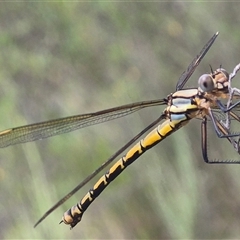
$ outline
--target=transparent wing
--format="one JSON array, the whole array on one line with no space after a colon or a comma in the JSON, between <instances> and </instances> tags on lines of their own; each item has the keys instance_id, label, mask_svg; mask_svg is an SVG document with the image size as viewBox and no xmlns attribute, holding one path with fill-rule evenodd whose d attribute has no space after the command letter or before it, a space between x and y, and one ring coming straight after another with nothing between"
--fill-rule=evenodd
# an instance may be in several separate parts
<instances>
[{"instance_id":1,"label":"transparent wing","mask_svg":"<svg viewBox=\"0 0 240 240\"><path fill-rule=\"evenodd\" d=\"M218 35L218 32L213 35L213 36L207 43L203 48L199 54L199 55L196 56L190 64L185 72L183 72L177 83L176 88L176 90L179 90L183 88L187 81L193 73L203 58L210 48L214 42Z\"/></svg>"},{"instance_id":2,"label":"transparent wing","mask_svg":"<svg viewBox=\"0 0 240 240\"><path fill-rule=\"evenodd\" d=\"M22 126L5 130L0 133L0 146L1 148L16 144L39 140L61 134L76 130L82 128L93 125L108 121L122 117L137 111L144 108L154 106L166 104L166 100L162 99L157 100L145 101L121 106L100 111L93 113L71 116L43 122Z\"/></svg>"}]
</instances>

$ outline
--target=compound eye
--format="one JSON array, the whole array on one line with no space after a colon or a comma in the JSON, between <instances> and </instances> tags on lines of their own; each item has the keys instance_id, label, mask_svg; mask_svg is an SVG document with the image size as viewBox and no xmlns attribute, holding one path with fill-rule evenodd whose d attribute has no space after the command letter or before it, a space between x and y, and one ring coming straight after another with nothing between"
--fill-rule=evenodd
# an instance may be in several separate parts
<instances>
[{"instance_id":1,"label":"compound eye","mask_svg":"<svg viewBox=\"0 0 240 240\"><path fill-rule=\"evenodd\" d=\"M203 92L209 92L213 90L214 88L214 82L212 78L209 74L205 74L201 76L200 77L198 81L198 84L200 88Z\"/></svg>"}]
</instances>

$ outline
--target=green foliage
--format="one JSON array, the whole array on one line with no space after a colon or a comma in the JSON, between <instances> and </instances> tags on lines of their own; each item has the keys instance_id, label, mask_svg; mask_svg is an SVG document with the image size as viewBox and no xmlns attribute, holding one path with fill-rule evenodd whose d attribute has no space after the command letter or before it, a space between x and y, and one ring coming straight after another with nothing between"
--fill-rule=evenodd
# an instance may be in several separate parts
<instances>
[{"instance_id":1,"label":"green foliage","mask_svg":"<svg viewBox=\"0 0 240 240\"><path fill-rule=\"evenodd\" d=\"M209 64L216 68L221 64L230 72L240 59L238 48L240 40L238 3L223 2L205 3L197 1L193 3L181 2L112 2L101 1L93 3L61 1L63 2L48 2L1 3L0 12L0 92L1 130L8 128L55 118L89 112L137 101L162 98L174 91L178 78L206 42L216 31L220 31L220 35L187 85L196 86L198 77L209 70ZM48 209L109 157L127 141L160 115L164 108L152 108L122 119L41 141L1 149L0 160L0 239L128 239L133 238L137 239L232 238L239 238L239 216L238 212L240 201L239 166L211 166L204 163L201 156L200 137L200 121L196 120L145 154L114 181L84 214L82 222L71 231L64 224L58 225L64 211L77 202L95 182L91 182L52 214L34 230L33 225ZM215 132L209 135L210 147L214 156L233 158L235 153L227 150L228 142L223 140L216 142Z\"/></svg>"}]
</instances>

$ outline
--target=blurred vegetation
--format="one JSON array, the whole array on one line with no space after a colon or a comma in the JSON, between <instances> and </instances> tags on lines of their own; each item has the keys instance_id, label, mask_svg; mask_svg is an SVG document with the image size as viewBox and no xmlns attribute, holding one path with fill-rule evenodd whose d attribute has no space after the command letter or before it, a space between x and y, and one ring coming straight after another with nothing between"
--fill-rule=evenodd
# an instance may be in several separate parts
<instances>
[{"instance_id":1,"label":"blurred vegetation","mask_svg":"<svg viewBox=\"0 0 240 240\"><path fill-rule=\"evenodd\" d=\"M240 61L239 46L240 41L239 28L239 3L221 2L206 3L195 1L191 3L179 2L152 3L148 2L99 2L91 3L62 1L43 3L24 2L0 3L0 92L1 130L13 127L65 116L95 111L137 101L162 98L174 91L177 80L186 67L216 31L220 31L220 35L187 85L196 86L198 77L203 73L209 72L209 64L216 69L220 64L229 71ZM160 239L211 239L236 238L240 236L239 220L240 190L240 166L229 165L213 166L204 163L201 155L200 138L200 121L196 120L177 132L143 156L115 180L91 206L84 215L82 221L71 231L64 224L58 225L63 213L80 199L95 182L90 183L65 203L34 229L33 225L48 209L102 163L127 141L160 115L164 108L154 108L141 111L125 118L49 139L1 149L0 160L0 239ZM228 152L229 143L225 140L217 141L214 131L209 133L209 147L214 157L219 158L226 156L230 159L236 155L234 151ZM239 75L235 80L236 86Z\"/></svg>"}]
</instances>

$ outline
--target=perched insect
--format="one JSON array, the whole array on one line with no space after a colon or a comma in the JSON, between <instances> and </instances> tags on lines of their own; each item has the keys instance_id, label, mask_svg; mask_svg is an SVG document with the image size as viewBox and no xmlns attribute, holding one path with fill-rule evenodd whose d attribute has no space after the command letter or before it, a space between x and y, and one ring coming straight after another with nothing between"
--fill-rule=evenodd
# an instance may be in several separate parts
<instances>
[{"instance_id":1,"label":"perched insect","mask_svg":"<svg viewBox=\"0 0 240 240\"><path fill-rule=\"evenodd\" d=\"M186 124L191 120L195 118L202 119L202 150L204 161L211 164L228 163L240 163L240 161L212 161L208 158L207 147L207 119L211 120L218 137L227 139L239 153L239 139L237 142L234 137L239 137L239 133L231 133L231 118L240 121L239 116L232 110L238 107L239 102L232 104L232 99L240 97L240 91L236 88L231 88L231 82L240 68L240 64L236 66L230 75L221 67L215 71L211 71L211 74L204 74L199 79L198 88L182 89L218 36L217 32L207 43L201 51L199 55L195 57L186 70L179 79L176 86L176 91L163 99L134 103L97 112L73 116L14 128L0 132L0 147L5 147L15 144L33 141L53 136L107 121L125 116L144 108L160 105L167 105L160 117L153 122L126 144L103 164L50 209L39 220L35 225L36 226L48 216L53 211L87 183L118 156L122 153L144 134L157 125L159 125L138 142L104 174L78 203L65 212L61 221L73 227L81 220L83 214L89 206L101 193L123 170L137 159L146 151ZM217 117L219 113L225 115L226 122L221 121ZM227 99L227 105L222 102L223 98Z\"/></svg>"}]
</instances>

